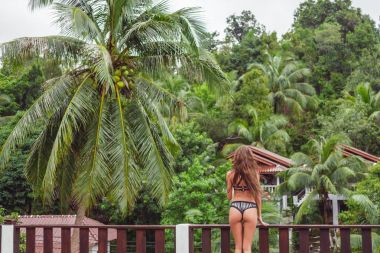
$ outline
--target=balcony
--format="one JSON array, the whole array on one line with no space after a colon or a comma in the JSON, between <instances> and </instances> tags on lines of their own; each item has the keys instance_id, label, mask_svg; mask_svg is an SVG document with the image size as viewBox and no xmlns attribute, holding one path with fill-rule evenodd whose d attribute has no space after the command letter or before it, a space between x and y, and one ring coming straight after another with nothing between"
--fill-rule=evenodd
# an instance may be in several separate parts
<instances>
[{"instance_id":1,"label":"balcony","mask_svg":"<svg viewBox=\"0 0 380 253\"><path fill-rule=\"evenodd\" d=\"M116 225L91 227L87 226L54 226L2 225L0 231L1 237L0 248L2 253L18 253L22 252L31 253L53 253L58 252L67 253L71 252L73 229L79 229L79 253L85 253L94 252L105 253L109 252L122 253L130 252L147 253L153 252L158 253L170 252L189 253L209 253L213 252L230 253L234 245L230 235L229 225L203 225L181 224L176 226L146 225ZM372 253L372 244L371 231L380 229L380 225L270 225L265 227L259 226L257 233L259 237L257 253L269 253L270 246L279 249L275 252L286 253L291 252L291 235L297 238L297 252L303 253L310 252L318 247L318 251L323 253L330 252L330 232L335 230L339 236L340 244L340 252L345 253L353 252L350 245L350 233L360 234L362 239L361 253ZM96 245L90 242L90 238L93 234L93 230L97 231ZM110 243L108 239L111 231L116 233L115 240ZM319 240L317 247L311 240L317 233Z\"/></svg>"}]
</instances>

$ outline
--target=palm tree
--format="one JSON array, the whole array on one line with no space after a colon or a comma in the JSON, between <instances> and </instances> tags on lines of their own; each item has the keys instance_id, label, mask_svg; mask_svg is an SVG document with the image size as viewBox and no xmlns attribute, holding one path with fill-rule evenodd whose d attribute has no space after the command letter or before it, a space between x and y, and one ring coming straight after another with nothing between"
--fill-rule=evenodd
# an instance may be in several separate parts
<instances>
[{"instance_id":1,"label":"palm tree","mask_svg":"<svg viewBox=\"0 0 380 253\"><path fill-rule=\"evenodd\" d=\"M267 84L270 91L269 98L273 106L274 113L280 113L288 115L299 115L305 108L315 108L317 104L317 100L313 97L315 94L315 88L303 80L310 74L310 70L307 68L301 67L300 64L290 59L285 59L281 56L272 56L267 53L268 60L265 64L257 63L251 64L250 68L255 67L261 70L268 80Z\"/></svg>"},{"instance_id":2,"label":"palm tree","mask_svg":"<svg viewBox=\"0 0 380 253\"><path fill-rule=\"evenodd\" d=\"M81 217L101 196L110 195L126 211L132 207L144 180L154 197L164 204L171 184L172 151L177 145L159 109L160 104L174 105L178 102L175 97L160 87L155 81L164 73L176 73L195 81L206 80L212 86L226 83L225 76L213 59L200 45L205 28L198 16L199 8L185 8L172 13L168 12L168 3L148 0L94 0L82 1L60 0L30 0L31 9L51 5L56 15L56 22L62 30L62 35L33 38L21 38L1 45L1 57L20 62L36 56L52 59L60 63L67 71L62 76L46 81L43 93L23 116L5 142L0 152L0 165L4 167L17 145L24 142L36 125L43 128L32 148L26 167L26 173L35 190L47 203L58 197L63 204L73 199L77 205Z\"/></svg>"},{"instance_id":3,"label":"palm tree","mask_svg":"<svg viewBox=\"0 0 380 253\"><path fill-rule=\"evenodd\" d=\"M376 123L380 125L380 92L376 93L373 91L369 83L361 83L363 84L359 84L356 88L356 93L357 101L364 103L368 106L370 115L370 119L374 120Z\"/></svg>"},{"instance_id":4,"label":"palm tree","mask_svg":"<svg viewBox=\"0 0 380 253\"><path fill-rule=\"evenodd\" d=\"M237 147L247 142L254 146L261 147L285 155L287 151L287 146L290 141L290 137L285 128L288 123L288 121L285 116L279 115L273 115L266 120L259 120L256 110L251 106L247 106L247 113L252 117L250 122L244 119L236 119L228 125L229 139L237 139L238 143L224 145L223 154L228 154Z\"/></svg>"},{"instance_id":5,"label":"palm tree","mask_svg":"<svg viewBox=\"0 0 380 253\"><path fill-rule=\"evenodd\" d=\"M10 102L10 100L11 100L9 96L5 94L0 94L0 104Z\"/></svg>"},{"instance_id":6,"label":"palm tree","mask_svg":"<svg viewBox=\"0 0 380 253\"><path fill-rule=\"evenodd\" d=\"M201 98L197 97L194 93L192 89L193 85L192 85L186 80L183 77L179 76L168 75L165 79L160 82L161 87L172 94L176 97L177 101L176 105L174 107L167 104L162 107L162 112L165 118L168 118L168 120L173 126L177 123L182 123L186 121L189 117L193 116L198 111L203 111L205 106Z\"/></svg>"},{"instance_id":7,"label":"palm tree","mask_svg":"<svg viewBox=\"0 0 380 253\"><path fill-rule=\"evenodd\" d=\"M291 157L294 162L294 167L278 175L284 178L284 182L278 186L277 190L279 194L283 195L301 191L306 188L310 189L310 193L306 196L299 209L295 218L295 222L299 224L311 208L317 208L324 224L328 224L330 215L329 211L330 207L329 198L329 194L341 195L354 200L370 212L374 213L377 208L371 209L373 205L370 200L362 195L352 195L353 184L365 176L367 170L367 166L363 161L356 157L344 157L338 148L339 144L348 143L348 138L342 135L336 135L326 139L323 138L319 141L315 139L310 140L304 147L307 153L296 153ZM375 213L373 217L378 217Z\"/></svg>"}]
</instances>

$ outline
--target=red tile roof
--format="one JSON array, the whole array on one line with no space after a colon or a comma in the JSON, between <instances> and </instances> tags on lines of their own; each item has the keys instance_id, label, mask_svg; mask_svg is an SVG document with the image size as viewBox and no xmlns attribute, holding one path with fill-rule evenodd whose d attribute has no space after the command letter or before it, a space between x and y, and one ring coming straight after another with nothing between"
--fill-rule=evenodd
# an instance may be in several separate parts
<instances>
[{"instance_id":1,"label":"red tile roof","mask_svg":"<svg viewBox=\"0 0 380 253\"><path fill-rule=\"evenodd\" d=\"M28 216L20 216L18 222L21 226L24 225L57 225L57 227L61 225L74 225L76 217L76 215L30 215ZM53 253L61 252L61 230L60 228L53 228ZM43 253L43 228L36 228L36 253ZM90 247L96 245L98 240L98 228L89 228L89 243ZM104 224L91 218L85 217L82 225L95 226L104 225ZM117 232L116 229L108 229L108 241L116 240L117 236ZM25 232L25 228L21 228L21 232Z\"/></svg>"},{"instance_id":2,"label":"red tile roof","mask_svg":"<svg viewBox=\"0 0 380 253\"><path fill-rule=\"evenodd\" d=\"M371 162L375 163L380 162L380 157L378 157L363 151L359 149L354 148L350 146L342 144L338 147L339 149L343 154L343 155L348 156L352 155L359 156L368 161Z\"/></svg>"},{"instance_id":3,"label":"red tile roof","mask_svg":"<svg viewBox=\"0 0 380 253\"><path fill-rule=\"evenodd\" d=\"M272 152L265 149L252 146L251 146L254 156L257 161L259 166L260 166L260 173L263 174L275 174L279 172L283 171L292 166L292 161L289 159ZM231 153L228 157L228 159L233 159L233 153Z\"/></svg>"}]
</instances>

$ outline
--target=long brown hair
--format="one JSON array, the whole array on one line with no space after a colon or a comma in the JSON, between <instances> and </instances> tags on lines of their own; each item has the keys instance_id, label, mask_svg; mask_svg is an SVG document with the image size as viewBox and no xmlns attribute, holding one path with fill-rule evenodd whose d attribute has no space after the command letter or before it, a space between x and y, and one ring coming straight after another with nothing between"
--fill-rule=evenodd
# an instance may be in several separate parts
<instances>
[{"instance_id":1,"label":"long brown hair","mask_svg":"<svg viewBox=\"0 0 380 253\"><path fill-rule=\"evenodd\" d=\"M260 187L259 167L256 161L254 153L252 147L247 145L243 145L238 148L232 153L227 157L232 159L233 168L234 174L232 181L232 185L239 185L242 181L249 187L250 191L254 198L261 196L262 192L261 185Z\"/></svg>"}]
</instances>

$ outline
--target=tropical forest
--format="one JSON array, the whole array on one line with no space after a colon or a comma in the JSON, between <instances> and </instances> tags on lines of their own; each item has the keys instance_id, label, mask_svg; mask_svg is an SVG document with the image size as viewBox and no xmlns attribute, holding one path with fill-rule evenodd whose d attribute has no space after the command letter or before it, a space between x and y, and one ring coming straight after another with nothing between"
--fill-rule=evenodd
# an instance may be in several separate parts
<instances>
[{"instance_id":1,"label":"tropical forest","mask_svg":"<svg viewBox=\"0 0 380 253\"><path fill-rule=\"evenodd\" d=\"M193 6L172 11L167 1L137 0L28 0L31 11L48 6L55 14L52 20L61 30L60 35L20 38L0 44L0 223L23 216L38 215L76 215L75 225L87 216L104 224L123 225L228 224L229 204L226 189L226 173L233 168L228 156L241 145L251 145L259 151L290 163L285 168L262 178L262 184L273 185L262 205L263 220L270 224L293 224L380 225L380 28L375 20L347 0L306 0L295 9L292 27L282 35L269 31L249 9L228 16L223 33L208 31L202 17L202 9ZM352 228L349 241L353 252L361 252L364 244L360 230ZM330 231L328 235L332 252L342 252L341 234ZM380 252L380 229L371 230L371 252ZM269 229L269 252L279 252L277 231ZM202 236L200 232L194 232L194 252L201 252ZM290 249L296 252L300 244L299 235L295 232L290 239ZM166 252L174 251L173 234L166 233ZM258 232L253 242L253 252L261 252ZM338 196L339 211L334 214L331 196ZM219 242L213 240L211 252L221 252ZM309 241L319 241L319 236L310 231ZM310 252L321 252L317 242ZM212 232L212 238L219 238L220 234ZM155 252L147 243L147 252ZM350 150L357 155L349 155Z\"/></svg>"}]
</instances>

